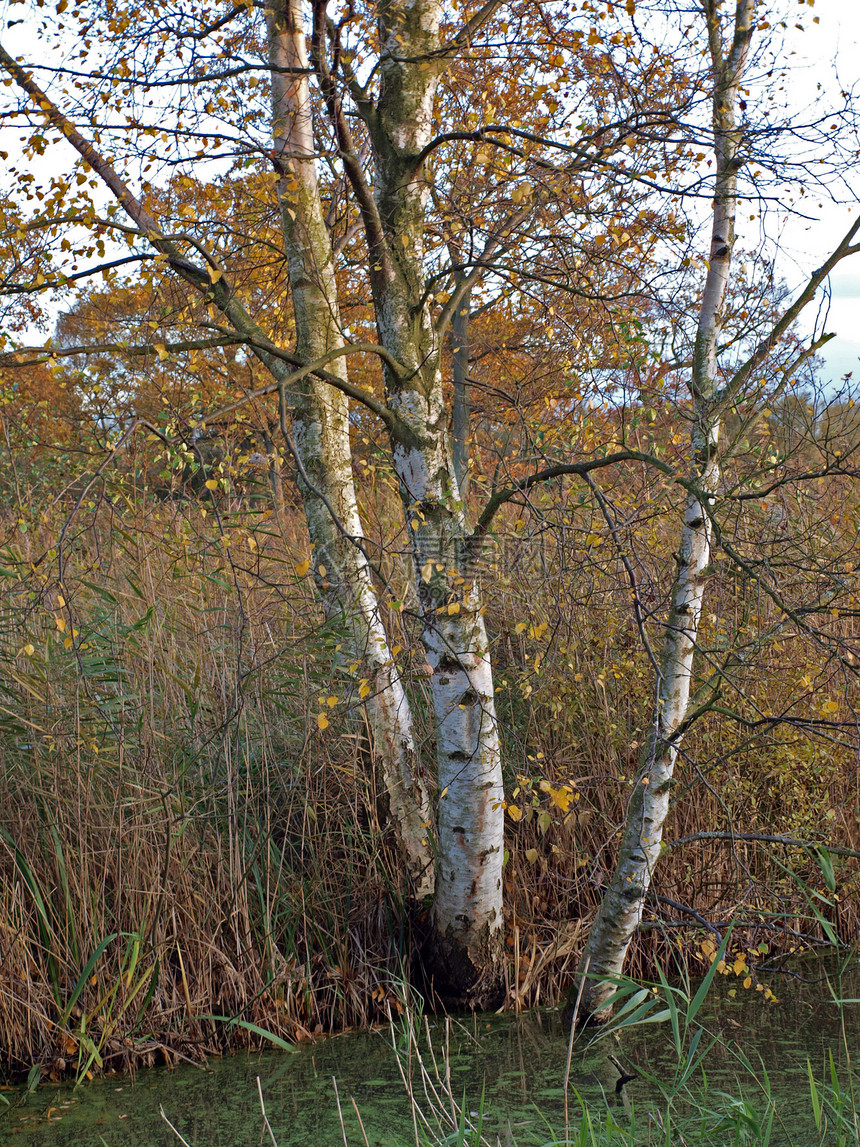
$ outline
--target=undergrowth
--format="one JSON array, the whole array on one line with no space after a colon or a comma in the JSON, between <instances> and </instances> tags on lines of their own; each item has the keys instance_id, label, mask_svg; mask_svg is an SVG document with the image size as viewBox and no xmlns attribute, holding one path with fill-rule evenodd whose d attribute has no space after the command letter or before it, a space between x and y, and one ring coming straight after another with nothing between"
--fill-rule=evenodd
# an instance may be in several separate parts
<instances>
[{"instance_id":1,"label":"undergrowth","mask_svg":"<svg viewBox=\"0 0 860 1147\"><path fill-rule=\"evenodd\" d=\"M133 474L122 474L71 504L22 497L0 522L0 1055L5 1073L23 1076L35 1065L52 1078L175 1062L269 1039L292 1042L326 1032L377 1023L409 1004L405 983L420 981L420 935L426 906L415 905L383 824L354 677L339 657L338 632L320 626L299 514L223 499L155 500ZM608 871L650 705L649 669L635 634L622 579L611 561L589 559L572 568L562 542L536 540L511 522L504 555L485 567L507 773L505 893L508 1007L557 1002L566 990ZM726 966L748 988L766 986L756 966L773 953L827 941L822 919L842 941L857 932L857 764L846 742L768 727L761 738L711 713L689 735L672 817L673 837L629 965L637 976L679 959L702 972L730 921L738 943ZM432 746L423 664L402 568L389 556L384 601L429 764ZM766 607L725 577L711 633L763 617ZM832 842L826 880L819 855L809 845L702 838L701 826ZM827 674L807 648L769 643L756 657L792 661L795 675ZM774 704L765 675L750 661L745 699L750 711ZM814 883L824 900L817 919L788 873ZM534 593L535 553L544 572L540 595ZM386 533L386 502L380 493L376 521Z\"/></svg>"}]
</instances>

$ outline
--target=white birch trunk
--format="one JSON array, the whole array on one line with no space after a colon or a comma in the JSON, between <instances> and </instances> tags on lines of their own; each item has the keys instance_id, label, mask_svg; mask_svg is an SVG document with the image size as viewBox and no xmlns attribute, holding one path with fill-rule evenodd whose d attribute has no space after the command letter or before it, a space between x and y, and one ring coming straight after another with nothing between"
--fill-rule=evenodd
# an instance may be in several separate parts
<instances>
[{"instance_id":1,"label":"white birch trunk","mask_svg":"<svg viewBox=\"0 0 860 1147\"><path fill-rule=\"evenodd\" d=\"M614 988L607 978L619 975L640 920L660 851L675 767L689 705L694 671L694 658L711 549L710 506L719 488L720 403L717 354L734 240L737 185L736 161L741 134L734 118L753 28L755 0L738 0L731 47L724 51L716 4L705 4L714 80L713 109L716 167L709 269L701 301L691 384L695 422L691 440L692 453L691 476L699 492L688 495L683 518L671 604L664 635L652 730L630 800L616 867L600 905L580 961L580 976L588 973L581 1000L581 1015L599 1019L609 1018L606 1003Z\"/></svg>"},{"instance_id":2,"label":"white birch trunk","mask_svg":"<svg viewBox=\"0 0 860 1147\"><path fill-rule=\"evenodd\" d=\"M311 375L300 384L293 402L292 424L297 451L311 484L299 481L312 546L314 570L328 619L344 618L350 658L365 666L372 685L366 705L374 755L387 796L390 819L399 837L417 897L433 894L434 866L430 842L431 807L413 735L410 707L389 646L365 553L352 470L347 396ZM294 308L298 355L306 363L344 345L339 315L333 254L321 204L317 176L308 77L309 63L298 0L286 0L267 12L272 91L274 158L279 171L278 187ZM346 359L341 357L329 368L346 379Z\"/></svg>"},{"instance_id":3,"label":"white birch trunk","mask_svg":"<svg viewBox=\"0 0 860 1147\"><path fill-rule=\"evenodd\" d=\"M443 1000L480 1005L499 997L502 963L503 784L490 655L479 588L465 541L466 526L448 438L439 342L427 302L424 270L425 176L415 160L431 137L433 101L440 71L440 0L398 0L380 7L381 89L371 130L376 166L375 218L369 230L373 293L380 341L404 368L403 374L385 366L388 405L413 431L412 443L394 442L394 458L410 541L434 708L438 778L436 895L434 903L433 988Z\"/></svg>"}]
</instances>

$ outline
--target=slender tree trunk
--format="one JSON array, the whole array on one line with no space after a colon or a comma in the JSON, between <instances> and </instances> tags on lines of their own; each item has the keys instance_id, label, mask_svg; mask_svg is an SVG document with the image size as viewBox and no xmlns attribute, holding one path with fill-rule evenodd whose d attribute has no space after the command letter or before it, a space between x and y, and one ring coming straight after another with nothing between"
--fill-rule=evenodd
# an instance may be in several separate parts
<instances>
[{"instance_id":1,"label":"slender tree trunk","mask_svg":"<svg viewBox=\"0 0 860 1147\"><path fill-rule=\"evenodd\" d=\"M660 853L664 824L668 813L673 774L689 705L694 669L694 657L711 548L710 512L719 487L720 391L717 354L734 240L737 187L737 159L742 130L736 126L736 110L753 28L755 0L738 0L731 44L725 50L716 0L704 0L714 81L713 104L716 168L709 268L701 302L691 384L694 416L691 475L697 491L688 496L684 513L669 615L665 627L652 730L631 797L615 871L600 905L580 961L580 977L588 971L581 1001L581 1015L599 1019L609 1018L606 1003L614 989L608 977L619 975L640 920L644 903Z\"/></svg>"},{"instance_id":2,"label":"slender tree trunk","mask_svg":"<svg viewBox=\"0 0 860 1147\"><path fill-rule=\"evenodd\" d=\"M275 515L278 526L282 531L285 527L285 502L281 462L270 433L265 430L264 435L264 444L268 475Z\"/></svg>"},{"instance_id":3,"label":"slender tree trunk","mask_svg":"<svg viewBox=\"0 0 860 1147\"><path fill-rule=\"evenodd\" d=\"M482 1005L497 997L501 980L502 933L503 785L491 663L479 584L466 541L466 525L447 435L448 412L444 404L439 349L426 309L416 317L414 300L424 295L423 283L412 292L399 275L377 301L381 340L406 369L407 383L390 373L388 383L392 403L415 430L417 445L396 448L395 463L409 535L427 660L433 671L429 684L434 707L438 793L437 816L437 875L434 917L436 991L447 1001Z\"/></svg>"},{"instance_id":4,"label":"slender tree trunk","mask_svg":"<svg viewBox=\"0 0 860 1147\"><path fill-rule=\"evenodd\" d=\"M443 1000L480 1006L500 996L503 934L502 930L503 792L499 737L488 642L479 587L469 557L463 508L451 455L441 367L440 336L432 322L424 266L426 180L419 156L431 138L433 103L438 79L447 62L440 50L441 0L396 0L379 5L380 87L377 104L357 98L368 125L375 163L375 188L372 194L354 157L356 149L325 62L325 13L323 0L317 0L314 53L344 162L362 212L369 246L371 283L379 340L399 366L385 362L387 404L411 430L409 441L393 440L392 447L413 562L435 720L438 797L437 810L437 875L434 905L433 988Z\"/></svg>"},{"instance_id":5,"label":"slender tree trunk","mask_svg":"<svg viewBox=\"0 0 860 1147\"><path fill-rule=\"evenodd\" d=\"M433 893L434 866L430 842L431 807L413 735L410 707L388 643L365 552L353 478L347 396L328 384L309 375L291 396L293 438L305 476L298 479L312 546L315 575L329 621L343 620L348 644L347 658L366 667L371 690L366 703L374 753L386 794L391 822L399 836L416 894L420 897ZM339 315L333 254L321 204L316 167L308 78L308 57L298 0L283 0L267 11L273 109L273 155L279 174L278 187L294 309L298 356L306 363L345 345ZM346 359L341 357L331 366L340 378L346 379Z\"/></svg>"},{"instance_id":6,"label":"slender tree trunk","mask_svg":"<svg viewBox=\"0 0 860 1147\"><path fill-rule=\"evenodd\" d=\"M471 411L468 378L470 299L470 291L466 291L457 307L452 320L451 331L453 370L453 409L452 416L453 462L461 497L465 504L468 494L471 421Z\"/></svg>"}]
</instances>

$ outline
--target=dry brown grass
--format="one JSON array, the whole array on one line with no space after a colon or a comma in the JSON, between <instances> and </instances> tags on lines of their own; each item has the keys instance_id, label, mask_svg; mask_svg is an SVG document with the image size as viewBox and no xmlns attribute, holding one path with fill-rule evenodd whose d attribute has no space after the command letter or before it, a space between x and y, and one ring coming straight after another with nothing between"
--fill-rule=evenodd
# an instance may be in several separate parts
<instances>
[{"instance_id":1,"label":"dry brown grass","mask_svg":"<svg viewBox=\"0 0 860 1147\"><path fill-rule=\"evenodd\" d=\"M51 1073L111 1070L205 1055L271 1036L294 1042L317 1033L382 1021L403 1003L415 971L415 938L400 867L377 820L373 784L364 766L360 729L344 718L350 687L336 657L337 635L320 629L310 581L295 572L308 556L298 516L289 506L279 518L225 502L158 503L126 475L86 496L73 517L63 503L7 514L0 544L0 634L3 669L0 727L0 1057L12 1073L39 1062ZM631 618L623 571L606 548L579 544L593 524L578 513L576 538L557 531L537 539L511 521L504 559L486 571L506 753L509 831L505 891L510 1006L556 1003L567 987L613 851L649 710L649 670ZM755 737L739 722L712 713L688 737L672 823L673 839L715 827L827 837L856 848L857 770L848 732L820 736L776 726ZM653 904L633 955L633 974L679 959L697 966L702 920L739 920L738 944L768 943L772 951L820 937L800 892L772 855L822 883L808 851L709 840L671 851L661 871ZM788 640L761 644L737 676L749 716L776 707L787 675L811 674L817 689L836 690L830 655ZM738 628L755 613L758 633L773 622L748 591L723 574L712 596L714 649L721 629ZM418 668L423 660L407 613L390 615L404 642L403 662L428 756L431 738ZM857 863L839 861L839 929L847 940L857 936ZM380 542L396 540L395 516L383 489L371 514ZM643 559L643 575L658 585L670 553L658 544ZM316 725L321 698L335 696L337 720L322 734ZM406 578L391 556L383 570L401 597ZM844 679L839 704L851 710L853 683Z\"/></svg>"}]
</instances>

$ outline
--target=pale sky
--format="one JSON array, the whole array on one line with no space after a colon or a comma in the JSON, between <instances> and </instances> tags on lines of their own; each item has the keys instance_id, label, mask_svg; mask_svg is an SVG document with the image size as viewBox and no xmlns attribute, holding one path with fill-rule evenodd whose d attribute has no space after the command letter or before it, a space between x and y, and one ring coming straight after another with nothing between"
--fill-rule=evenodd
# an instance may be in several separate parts
<instances>
[{"instance_id":1,"label":"pale sky","mask_svg":"<svg viewBox=\"0 0 860 1147\"><path fill-rule=\"evenodd\" d=\"M807 25L808 30L794 41L799 56L805 55L807 66L791 80L800 91L804 83L811 96L818 81L826 88L836 89L834 62L844 88L860 87L860 4L855 0L815 0L813 12L821 19L819 25ZM849 371L853 371L855 382L860 380L860 254L843 263L831 276L831 299L825 330L838 336L820 352L827 365L821 376L824 383L836 382ZM860 161L859 157L852 189L858 201L855 205L839 206L824 201L819 212L817 201L814 206L820 218L808 224L799 219L786 237L786 263L782 271L791 284L802 283L802 272L816 268L839 242L860 210Z\"/></svg>"}]
</instances>

